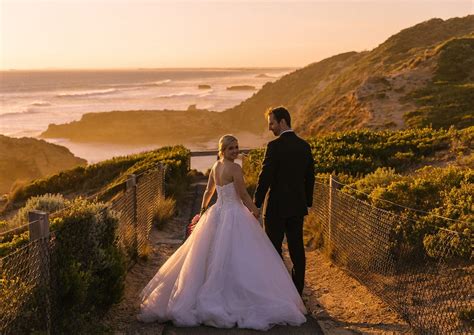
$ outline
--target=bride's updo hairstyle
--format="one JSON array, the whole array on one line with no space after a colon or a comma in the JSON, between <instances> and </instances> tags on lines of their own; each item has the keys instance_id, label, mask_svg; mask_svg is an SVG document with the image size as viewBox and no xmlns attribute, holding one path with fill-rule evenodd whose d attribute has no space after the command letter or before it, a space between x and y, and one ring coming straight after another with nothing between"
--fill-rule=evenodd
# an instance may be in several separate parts
<instances>
[{"instance_id":1,"label":"bride's updo hairstyle","mask_svg":"<svg viewBox=\"0 0 474 335\"><path fill-rule=\"evenodd\" d=\"M228 134L223 136L219 139L218 156L218 160L219 159L224 157L224 152L229 145L234 142L238 142L237 138L232 135Z\"/></svg>"}]
</instances>

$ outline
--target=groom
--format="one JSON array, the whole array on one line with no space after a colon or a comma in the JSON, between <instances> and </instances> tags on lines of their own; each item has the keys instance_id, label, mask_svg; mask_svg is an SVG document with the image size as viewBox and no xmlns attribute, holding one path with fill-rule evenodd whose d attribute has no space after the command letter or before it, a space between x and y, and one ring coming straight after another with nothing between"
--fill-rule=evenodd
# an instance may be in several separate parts
<instances>
[{"instance_id":1,"label":"groom","mask_svg":"<svg viewBox=\"0 0 474 335\"><path fill-rule=\"evenodd\" d=\"M301 296L304 286L305 266L305 253L303 239L303 226L304 216L308 214L308 209L312 204L314 181L314 163L309 144L297 136L291 128L291 118L287 109L283 107L277 107L266 112L269 130L278 138L268 143L254 198L255 204L259 209L265 201L263 217L264 219L265 231L279 254L282 255L282 244L285 233L286 235L289 252L293 264L292 279Z\"/></svg>"}]
</instances>

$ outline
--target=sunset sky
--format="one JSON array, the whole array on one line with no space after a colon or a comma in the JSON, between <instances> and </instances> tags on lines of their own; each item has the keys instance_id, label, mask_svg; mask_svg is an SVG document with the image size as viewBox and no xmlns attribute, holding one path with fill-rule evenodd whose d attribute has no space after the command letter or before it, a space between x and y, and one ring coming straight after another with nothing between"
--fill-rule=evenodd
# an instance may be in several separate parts
<instances>
[{"instance_id":1,"label":"sunset sky","mask_svg":"<svg viewBox=\"0 0 474 335\"><path fill-rule=\"evenodd\" d=\"M427 1L412 0L402 1L375 0L371 1L234 1L104 0L0 0L0 69L87 68L229 67L241 67L302 66L342 52L370 50L400 30L434 17L445 19L472 14L474 7L473 0Z\"/></svg>"}]
</instances>

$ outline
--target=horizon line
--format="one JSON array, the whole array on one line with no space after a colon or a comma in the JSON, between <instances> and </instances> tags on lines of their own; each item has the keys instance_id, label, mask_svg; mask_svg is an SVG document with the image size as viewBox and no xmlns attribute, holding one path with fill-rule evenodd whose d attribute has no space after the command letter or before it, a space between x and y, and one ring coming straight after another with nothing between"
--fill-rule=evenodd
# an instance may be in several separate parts
<instances>
[{"instance_id":1,"label":"horizon line","mask_svg":"<svg viewBox=\"0 0 474 335\"><path fill-rule=\"evenodd\" d=\"M111 68L103 67L93 67L89 68L85 67L72 68L66 67L55 67L33 68L15 68L1 69L0 67L0 72L21 71L88 71L111 70L236 70L269 69L295 69L300 68L305 66L234 66L236 67L228 66L221 66L211 67L205 66L207 67L109 67Z\"/></svg>"}]
</instances>

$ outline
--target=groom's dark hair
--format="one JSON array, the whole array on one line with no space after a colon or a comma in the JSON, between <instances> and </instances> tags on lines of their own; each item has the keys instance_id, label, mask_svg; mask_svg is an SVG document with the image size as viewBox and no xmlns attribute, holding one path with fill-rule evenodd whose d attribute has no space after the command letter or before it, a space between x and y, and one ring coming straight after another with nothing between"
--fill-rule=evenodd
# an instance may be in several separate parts
<instances>
[{"instance_id":1,"label":"groom's dark hair","mask_svg":"<svg viewBox=\"0 0 474 335\"><path fill-rule=\"evenodd\" d=\"M278 123L283 119L285 120L287 125L291 128L291 119L290 115L288 111L285 107L281 106L278 106L280 107L272 108L272 107L267 110L266 115L267 117L268 115L273 114L275 118Z\"/></svg>"}]
</instances>

